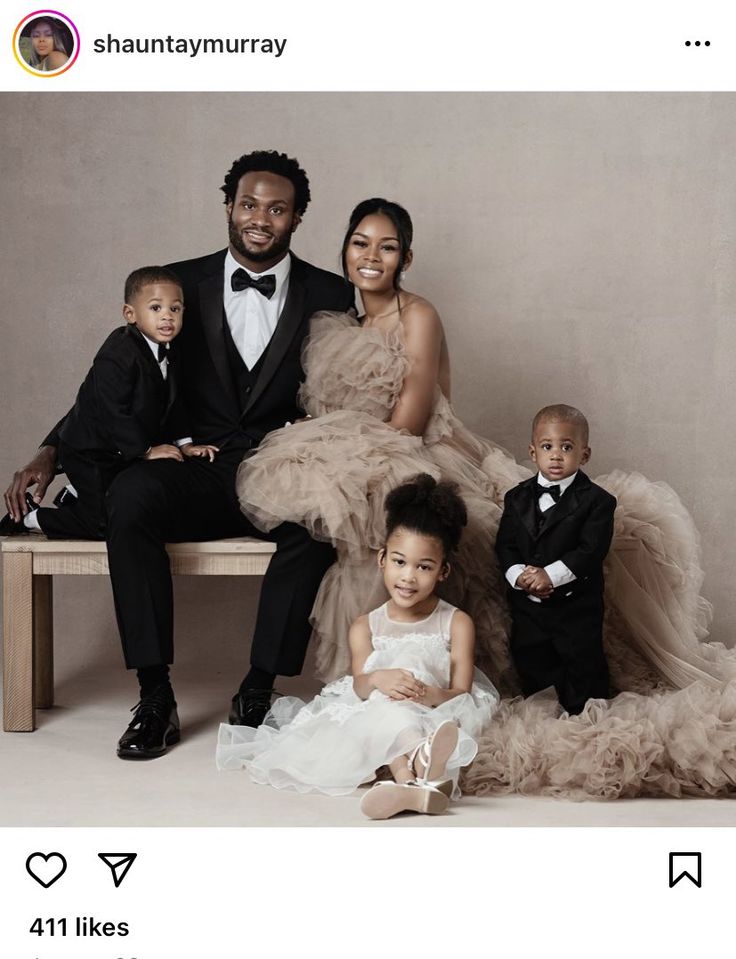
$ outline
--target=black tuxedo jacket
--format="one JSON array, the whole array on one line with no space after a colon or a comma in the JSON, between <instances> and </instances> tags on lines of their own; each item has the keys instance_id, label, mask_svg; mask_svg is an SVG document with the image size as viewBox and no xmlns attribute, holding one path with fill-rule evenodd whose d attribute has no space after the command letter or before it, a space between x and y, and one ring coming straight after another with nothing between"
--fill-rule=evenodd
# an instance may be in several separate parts
<instances>
[{"instance_id":1,"label":"black tuxedo jacket","mask_svg":"<svg viewBox=\"0 0 736 959\"><path fill-rule=\"evenodd\" d=\"M223 296L225 249L215 254L169 265L182 281L185 307L182 332L177 339L180 358L180 383L195 443L214 443L222 449L255 446L269 432L303 415L297 404L297 392L303 377L301 354L304 339L309 330L309 318L319 310L345 311L353 305L354 297L348 284L339 276L317 268L289 254L292 258L287 298L255 383L243 405L238 396L228 358L223 330L224 315Z\"/></svg>"},{"instance_id":2,"label":"black tuxedo jacket","mask_svg":"<svg viewBox=\"0 0 736 959\"><path fill-rule=\"evenodd\" d=\"M543 567L560 560L577 576L573 582L556 589L549 600L533 605L539 607L584 596L603 595L603 562L610 546L613 532L613 520L616 498L591 481L581 470L546 518L538 532L536 509L540 493L536 475L506 493L504 509L497 536L496 551L503 573L516 563ZM512 601L530 603L525 592L510 588L509 597Z\"/></svg>"},{"instance_id":3,"label":"black tuxedo jacket","mask_svg":"<svg viewBox=\"0 0 736 959\"><path fill-rule=\"evenodd\" d=\"M302 379L301 351L312 314L320 310L347 311L354 303L353 291L341 277L313 266L290 254L292 259L287 298L254 386L243 407L238 397L229 363L223 329L224 315L223 294L225 249L213 254L168 265L182 281L185 307L182 330L176 340L179 398L186 413L187 430L173 438L191 435L196 443L211 443L223 450L244 450L258 444L265 434L303 415L297 404L297 392ZM63 419L41 444L57 446Z\"/></svg>"},{"instance_id":4,"label":"black tuxedo jacket","mask_svg":"<svg viewBox=\"0 0 736 959\"><path fill-rule=\"evenodd\" d=\"M91 368L78 392L74 407L58 426L58 438L76 451L100 457L111 454L124 460L133 460L142 456L150 447L186 434L186 425L177 398L176 345L170 347L166 381L149 345L137 328L129 324L113 331L96 354Z\"/></svg>"}]
</instances>

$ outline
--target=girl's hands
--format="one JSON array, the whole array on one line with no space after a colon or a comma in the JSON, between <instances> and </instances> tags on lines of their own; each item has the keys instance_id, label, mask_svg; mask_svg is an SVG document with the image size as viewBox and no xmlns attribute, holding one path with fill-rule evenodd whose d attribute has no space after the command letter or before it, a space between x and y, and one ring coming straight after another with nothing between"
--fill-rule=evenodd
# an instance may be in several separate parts
<instances>
[{"instance_id":1,"label":"girl's hands","mask_svg":"<svg viewBox=\"0 0 736 959\"><path fill-rule=\"evenodd\" d=\"M398 668L394 669L378 670L371 674L374 687L393 700L410 700L421 701L420 697L425 695L427 687L414 677L413 673L408 670Z\"/></svg>"},{"instance_id":2,"label":"girl's hands","mask_svg":"<svg viewBox=\"0 0 736 959\"><path fill-rule=\"evenodd\" d=\"M425 706L431 707L435 707L442 704L445 700L442 694L443 692L439 687L428 685L424 687L424 692L420 695L412 697L415 701Z\"/></svg>"}]
</instances>

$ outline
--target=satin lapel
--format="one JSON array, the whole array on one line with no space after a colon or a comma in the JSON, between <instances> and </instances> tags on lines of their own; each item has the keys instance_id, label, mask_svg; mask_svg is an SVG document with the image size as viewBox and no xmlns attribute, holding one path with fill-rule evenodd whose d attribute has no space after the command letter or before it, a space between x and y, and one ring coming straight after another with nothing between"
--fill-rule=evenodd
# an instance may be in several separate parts
<instances>
[{"instance_id":1,"label":"satin lapel","mask_svg":"<svg viewBox=\"0 0 736 959\"><path fill-rule=\"evenodd\" d=\"M134 325L129 325L126 331L131 340L141 355L143 363L143 369L145 374L161 389L164 381L158 364L148 343L141 332Z\"/></svg>"},{"instance_id":2,"label":"satin lapel","mask_svg":"<svg viewBox=\"0 0 736 959\"><path fill-rule=\"evenodd\" d=\"M296 261L293 260L289 280L289 289L286 301L272 338L262 367L243 414L249 411L262 394L283 360L304 318L304 307L306 296L306 290L299 277Z\"/></svg>"},{"instance_id":3,"label":"satin lapel","mask_svg":"<svg viewBox=\"0 0 736 959\"><path fill-rule=\"evenodd\" d=\"M590 482L585 474L579 472L577 477L552 510L541 531L540 535L545 535L559 523L578 509L583 493L590 487Z\"/></svg>"},{"instance_id":4,"label":"satin lapel","mask_svg":"<svg viewBox=\"0 0 736 959\"><path fill-rule=\"evenodd\" d=\"M223 290L223 268L199 282L199 299L201 323L212 360L223 388L237 406L238 402L235 392L227 356L222 324L224 319Z\"/></svg>"},{"instance_id":5,"label":"satin lapel","mask_svg":"<svg viewBox=\"0 0 736 959\"><path fill-rule=\"evenodd\" d=\"M168 364L166 384L167 388L167 396L164 417L166 417L175 401L177 393L177 376L178 368L175 360L169 359Z\"/></svg>"},{"instance_id":6,"label":"satin lapel","mask_svg":"<svg viewBox=\"0 0 736 959\"><path fill-rule=\"evenodd\" d=\"M531 481L527 481L520 490L516 507L520 515L522 521L532 539L537 539L536 507L535 505L536 477L533 477Z\"/></svg>"}]
</instances>

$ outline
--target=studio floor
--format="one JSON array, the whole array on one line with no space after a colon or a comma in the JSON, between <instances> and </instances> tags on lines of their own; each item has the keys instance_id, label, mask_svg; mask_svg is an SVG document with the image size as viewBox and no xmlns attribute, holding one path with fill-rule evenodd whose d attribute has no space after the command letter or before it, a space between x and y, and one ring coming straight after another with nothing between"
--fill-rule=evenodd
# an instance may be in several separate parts
<instances>
[{"instance_id":1,"label":"studio floor","mask_svg":"<svg viewBox=\"0 0 736 959\"><path fill-rule=\"evenodd\" d=\"M0 762L3 784L0 794L0 826L366 826L370 828L462 826L724 826L736 824L736 800L650 799L601 802L574 802L517 796L465 798L440 818L406 814L384 823L373 823L363 818L359 809L360 792L344 798L299 795L252 784L246 774L217 772L213 760L218 723L225 718L232 685L224 675L202 676L194 671L177 675L176 686L182 724L182 742L158 760L142 763L122 762L115 755L115 743L128 721L133 703L131 678L122 673L101 678L77 673L57 685L57 706L38 713L38 728L33 734L0 734ZM315 683L304 680L279 681L284 692L311 696Z\"/></svg>"}]
</instances>

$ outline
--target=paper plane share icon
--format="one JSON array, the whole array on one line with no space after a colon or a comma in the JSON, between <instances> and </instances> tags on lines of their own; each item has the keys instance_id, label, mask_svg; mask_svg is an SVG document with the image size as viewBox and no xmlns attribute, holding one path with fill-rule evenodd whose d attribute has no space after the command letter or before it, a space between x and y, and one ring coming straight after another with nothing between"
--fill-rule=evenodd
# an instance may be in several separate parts
<instances>
[{"instance_id":1,"label":"paper plane share icon","mask_svg":"<svg viewBox=\"0 0 736 959\"><path fill-rule=\"evenodd\" d=\"M120 886L131 867L137 857L137 853L99 853L98 856L111 870L114 884L117 889Z\"/></svg>"}]
</instances>

